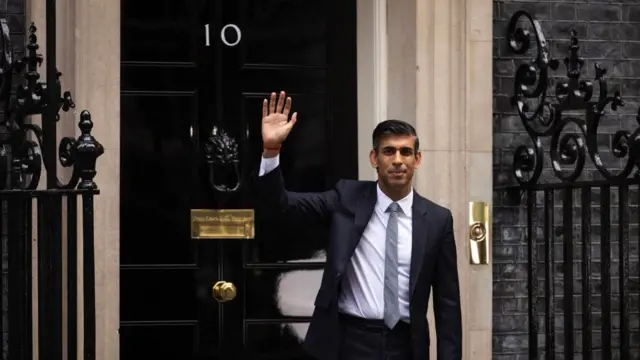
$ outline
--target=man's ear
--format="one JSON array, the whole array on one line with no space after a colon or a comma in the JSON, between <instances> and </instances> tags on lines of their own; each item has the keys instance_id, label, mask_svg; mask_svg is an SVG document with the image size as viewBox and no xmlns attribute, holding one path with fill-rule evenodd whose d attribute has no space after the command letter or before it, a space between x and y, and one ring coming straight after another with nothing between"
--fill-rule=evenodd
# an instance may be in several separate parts
<instances>
[{"instance_id":1,"label":"man's ear","mask_svg":"<svg viewBox=\"0 0 640 360\"><path fill-rule=\"evenodd\" d=\"M415 154L416 160L416 162L415 167L418 168L421 164L422 155L420 151L419 151Z\"/></svg>"},{"instance_id":2,"label":"man's ear","mask_svg":"<svg viewBox=\"0 0 640 360\"><path fill-rule=\"evenodd\" d=\"M369 154L371 166L375 169L379 168L378 167L377 160L376 151L372 149Z\"/></svg>"}]
</instances>

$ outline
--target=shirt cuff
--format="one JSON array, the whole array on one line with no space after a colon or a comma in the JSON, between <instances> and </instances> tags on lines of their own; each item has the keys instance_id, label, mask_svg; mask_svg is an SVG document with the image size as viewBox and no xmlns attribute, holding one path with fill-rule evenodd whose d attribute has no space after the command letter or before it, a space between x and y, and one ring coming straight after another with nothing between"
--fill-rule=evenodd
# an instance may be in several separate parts
<instances>
[{"instance_id":1,"label":"shirt cuff","mask_svg":"<svg viewBox=\"0 0 640 360\"><path fill-rule=\"evenodd\" d=\"M262 157L259 174L260 177L267 174L277 168L279 164L279 155L276 156L271 158L266 158Z\"/></svg>"}]
</instances>

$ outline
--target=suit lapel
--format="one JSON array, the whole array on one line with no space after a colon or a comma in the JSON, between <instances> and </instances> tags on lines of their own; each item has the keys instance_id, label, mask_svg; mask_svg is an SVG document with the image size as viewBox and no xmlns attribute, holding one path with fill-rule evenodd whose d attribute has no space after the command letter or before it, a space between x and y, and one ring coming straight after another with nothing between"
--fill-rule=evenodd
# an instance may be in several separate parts
<instances>
[{"instance_id":1,"label":"suit lapel","mask_svg":"<svg viewBox=\"0 0 640 360\"><path fill-rule=\"evenodd\" d=\"M348 242L342 244L340 255L337 256L336 263L338 273L342 273L353 254L373 213L377 198L376 193L376 183L367 184L365 189L357 199L355 203L354 216L354 227L350 237L348 237Z\"/></svg>"},{"instance_id":2,"label":"suit lapel","mask_svg":"<svg viewBox=\"0 0 640 360\"><path fill-rule=\"evenodd\" d=\"M376 193L376 183L372 182L363 193L356 206L355 215L355 223L356 233L355 240L353 248L355 248L363 233L373 213L377 198Z\"/></svg>"},{"instance_id":3,"label":"suit lapel","mask_svg":"<svg viewBox=\"0 0 640 360\"><path fill-rule=\"evenodd\" d=\"M410 269L410 298L412 296L416 286L418 276L424 261L424 252L427 246L428 240L428 227L426 215L427 211L427 205L425 200L414 191L414 197L412 213L412 249Z\"/></svg>"},{"instance_id":4,"label":"suit lapel","mask_svg":"<svg viewBox=\"0 0 640 360\"><path fill-rule=\"evenodd\" d=\"M339 244L339 249L338 254L335 259L336 270L338 274L342 273L350 260L373 213L377 198L376 191L376 182L366 183L365 188L356 199L349 202L346 206L352 209L354 216L354 226L346 241Z\"/></svg>"}]
</instances>

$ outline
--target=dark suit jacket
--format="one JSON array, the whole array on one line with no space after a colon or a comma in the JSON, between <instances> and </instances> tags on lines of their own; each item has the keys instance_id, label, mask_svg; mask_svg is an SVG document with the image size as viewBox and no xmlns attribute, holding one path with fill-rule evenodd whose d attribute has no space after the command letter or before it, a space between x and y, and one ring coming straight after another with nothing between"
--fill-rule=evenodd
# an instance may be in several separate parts
<instances>
[{"instance_id":1,"label":"dark suit jacket","mask_svg":"<svg viewBox=\"0 0 640 360\"><path fill-rule=\"evenodd\" d=\"M326 263L320 288L315 301L315 310L304 344L306 350L319 360L338 360L338 348L340 340L339 328L338 298L341 280L352 255L373 212L377 197L376 182L370 181L340 180L332 190L320 193L298 193L285 191L280 166L258 179L257 186L260 208L265 211L283 213L292 221L299 221L326 224L331 229ZM452 215L450 211L414 193L412 220L413 240L410 273L410 317L413 353L413 359L429 359L429 348L430 340L426 315L430 292L433 287L434 311L436 326L438 360L457 360L462 358L462 338L460 298Z\"/></svg>"}]
</instances>

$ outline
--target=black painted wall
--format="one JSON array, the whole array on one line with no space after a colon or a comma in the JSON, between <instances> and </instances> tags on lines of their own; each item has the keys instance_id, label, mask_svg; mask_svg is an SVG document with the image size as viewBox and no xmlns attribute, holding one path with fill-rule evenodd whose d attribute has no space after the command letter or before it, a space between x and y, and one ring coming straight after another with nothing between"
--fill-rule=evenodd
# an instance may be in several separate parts
<instances>
[{"instance_id":1,"label":"black painted wall","mask_svg":"<svg viewBox=\"0 0 640 360\"><path fill-rule=\"evenodd\" d=\"M14 50L14 56L20 56L24 53L25 39L25 0L0 0L0 16L6 18L8 22L12 36L12 42ZM4 288L2 290L2 303L3 339L3 360L7 355L7 341L8 339L6 331L8 325L7 320L7 291L6 287L7 283L7 269L6 234L2 233L3 244L2 253L2 272ZM6 209L2 209L2 213L6 213ZM8 227L4 226L1 228L5 229ZM0 113L0 117L4 115ZM6 217L2 217L5 221Z\"/></svg>"},{"instance_id":2,"label":"black painted wall","mask_svg":"<svg viewBox=\"0 0 640 360\"><path fill-rule=\"evenodd\" d=\"M610 94L617 90L621 91L626 107L609 117L599 132L598 143L605 162L610 169L620 168L620 162L612 156L610 151L612 134L620 128L633 129L637 127L635 117L640 101L640 0L579 0L533 1L493 0L494 36L494 139L494 187L515 183L511 170L514 149L521 144L530 145L529 139L514 108L508 103L513 87L513 75L519 62L508 52L504 36L508 20L516 10L525 9L531 12L541 23L550 47L552 57L561 60L566 56L570 30L575 29L581 42L581 54L586 60L587 79L593 79L593 65L596 61L608 69ZM503 195L496 190L494 198L494 246L493 359L528 359L528 332L526 217L525 207L511 205ZM638 303L638 242L637 219L631 224L631 312L630 325L632 330L631 343L637 355L639 346ZM561 296L563 287L556 285L557 306L556 327L556 350L561 352L563 345ZM593 259L594 291L600 292L599 267L599 238L596 233L593 237L594 244ZM617 292L617 238L612 234L612 289ZM618 331L619 316L614 313L619 309L615 297L613 303L613 348L619 344ZM562 259L561 236L555 238L556 246L556 273L560 275ZM594 313L593 344L597 349L600 345L599 330L600 318L598 313ZM637 194L631 190L632 201L628 210L631 217L638 219ZM574 242L579 242L579 212L577 207L574 211ZM574 290L577 295L581 285L579 265L574 265ZM558 193L556 199L556 221L562 221ZM598 177L588 160L591 169L585 172L586 178ZM579 330L576 334L576 352L581 352ZM600 299L596 296L593 301L595 312L599 311ZM580 259L579 243L574 249L576 261ZM564 76L566 68L562 65L555 75ZM580 297L575 297L576 310L580 311ZM579 192L574 194L574 203L579 204ZM612 196L612 206L617 206L617 196ZM581 327L580 317L576 316L575 325ZM544 345L544 337L539 335L540 348ZM545 167L549 169L548 152L545 159ZM597 221L594 221L594 233L599 231ZM540 333L545 328L540 318ZM542 300L538 309L544 310ZM612 214L618 212L614 207Z\"/></svg>"}]
</instances>

